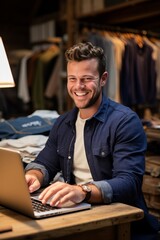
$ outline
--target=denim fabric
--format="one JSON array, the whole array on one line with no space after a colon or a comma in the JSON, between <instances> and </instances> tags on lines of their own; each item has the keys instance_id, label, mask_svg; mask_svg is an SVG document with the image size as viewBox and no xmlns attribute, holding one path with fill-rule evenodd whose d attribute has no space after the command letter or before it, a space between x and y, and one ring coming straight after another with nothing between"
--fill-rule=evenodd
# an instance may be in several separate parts
<instances>
[{"instance_id":1,"label":"denim fabric","mask_svg":"<svg viewBox=\"0 0 160 240\"><path fill-rule=\"evenodd\" d=\"M21 117L9 120L7 120L0 122L0 139L16 139L24 136L31 135L40 134L49 135L49 133L56 119L50 119L52 120L45 119L41 117L37 116L34 116L30 117Z\"/></svg>"}]
</instances>

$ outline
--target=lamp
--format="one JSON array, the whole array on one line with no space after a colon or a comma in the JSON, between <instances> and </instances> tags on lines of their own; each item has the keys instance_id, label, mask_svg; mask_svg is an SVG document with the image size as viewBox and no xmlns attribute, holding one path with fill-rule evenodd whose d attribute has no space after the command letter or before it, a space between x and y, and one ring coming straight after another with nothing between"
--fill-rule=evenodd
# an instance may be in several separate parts
<instances>
[{"instance_id":1,"label":"lamp","mask_svg":"<svg viewBox=\"0 0 160 240\"><path fill-rule=\"evenodd\" d=\"M8 60L5 50L2 39L0 36L0 88L3 88L14 87L15 85L11 71Z\"/></svg>"}]
</instances>

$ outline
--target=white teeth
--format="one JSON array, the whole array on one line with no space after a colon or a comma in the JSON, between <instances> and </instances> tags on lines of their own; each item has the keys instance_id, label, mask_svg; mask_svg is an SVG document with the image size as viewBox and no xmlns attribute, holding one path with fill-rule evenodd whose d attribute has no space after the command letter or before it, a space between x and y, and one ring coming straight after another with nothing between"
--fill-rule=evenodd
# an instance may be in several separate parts
<instances>
[{"instance_id":1,"label":"white teeth","mask_svg":"<svg viewBox=\"0 0 160 240\"><path fill-rule=\"evenodd\" d=\"M79 96L85 96L87 94L83 92L84 93L77 93L76 91L76 95Z\"/></svg>"}]
</instances>

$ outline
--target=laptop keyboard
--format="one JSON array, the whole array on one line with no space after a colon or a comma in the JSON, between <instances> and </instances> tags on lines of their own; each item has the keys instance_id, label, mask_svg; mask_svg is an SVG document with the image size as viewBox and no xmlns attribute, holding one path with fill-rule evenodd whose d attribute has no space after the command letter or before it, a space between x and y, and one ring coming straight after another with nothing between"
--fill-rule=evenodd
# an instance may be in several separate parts
<instances>
[{"instance_id":1,"label":"laptop keyboard","mask_svg":"<svg viewBox=\"0 0 160 240\"><path fill-rule=\"evenodd\" d=\"M34 199L31 199L32 201L33 210L37 212L42 212L49 211L55 209L55 207L51 207L50 205L44 205L40 202Z\"/></svg>"}]
</instances>

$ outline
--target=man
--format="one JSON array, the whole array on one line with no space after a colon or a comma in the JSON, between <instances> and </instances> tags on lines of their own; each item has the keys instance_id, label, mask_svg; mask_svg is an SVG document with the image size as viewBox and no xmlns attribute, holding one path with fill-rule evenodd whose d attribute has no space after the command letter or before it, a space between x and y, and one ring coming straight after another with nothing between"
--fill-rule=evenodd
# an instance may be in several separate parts
<instances>
[{"instance_id":1,"label":"man","mask_svg":"<svg viewBox=\"0 0 160 240\"><path fill-rule=\"evenodd\" d=\"M158 223L153 217L148 214L141 189L143 176L145 169L145 161L144 156L146 148L146 137L141 123L137 115L132 110L105 97L103 93L103 87L106 83L107 79L107 73L105 69L106 64L105 57L101 48L94 46L90 43L79 43L66 51L67 69L67 86L68 92L75 104L75 108L71 111L59 117L51 130L50 135L45 147L40 153L34 162L29 164L26 169L26 180L28 184L30 192L33 192L41 187L47 186L40 196L40 199L44 205L52 196L51 205L61 206L69 201L76 203L87 201L91 203L108 204L114 202L120 202L132 205L143 209L145 213L145 217L143 221L139 221L135 228L133 225L133 231L140 232L147 231L147 234L156 232L158 227ZM62 171L64 182L61 181L48 185L59 171Z\"/></svg>"}]
</instances>

